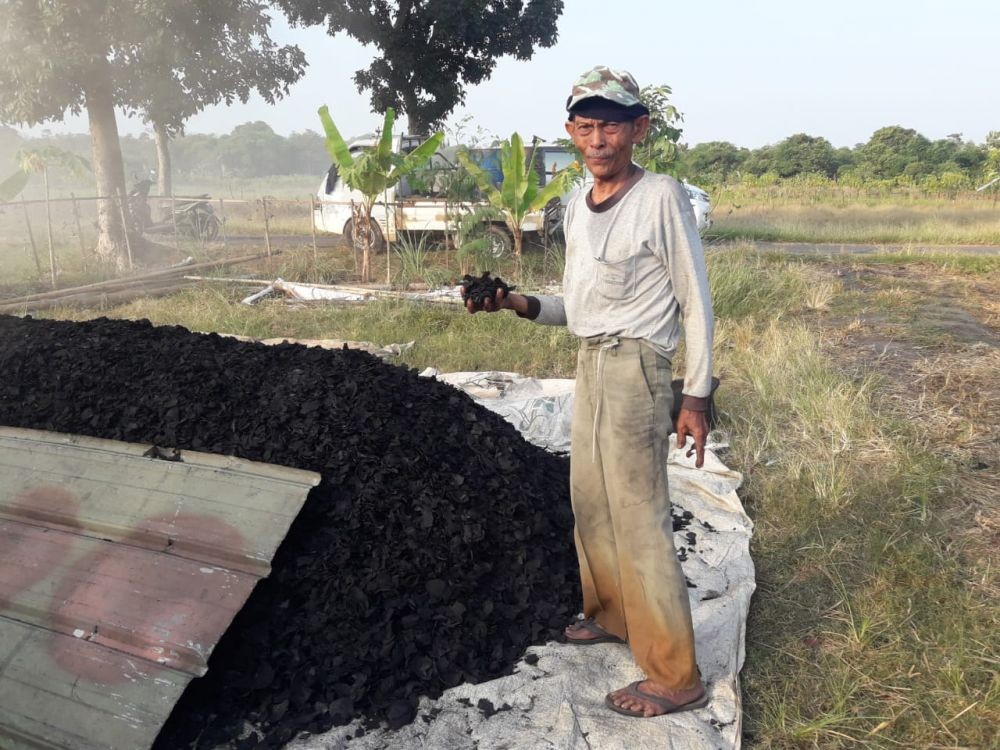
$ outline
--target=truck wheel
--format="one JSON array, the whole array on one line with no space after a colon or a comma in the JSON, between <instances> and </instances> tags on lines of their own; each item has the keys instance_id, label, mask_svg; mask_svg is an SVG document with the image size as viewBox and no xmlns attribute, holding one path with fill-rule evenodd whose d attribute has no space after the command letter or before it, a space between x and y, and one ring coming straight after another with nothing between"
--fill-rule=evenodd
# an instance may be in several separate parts
<instances>
[{"instance_id":1,"label":"truck wheel","mask_svg":"<svg viewBox=\"0 0 1000 750\"><path fill-rule=\"evenodd\" d=\"M361 230L361 227L355 228L354 220L352 219L346 223L344 230L344 238L349 247L353 247L356 251L363 252L366 240ZM369 239L371 252L375 254L382 254L385 250L385 239L382 231L379 225L372 219L369 225Z\"/></svg>"},{"instance_id":2,"label":"truck wheel","mask_svg":"<svg viewBox=\"0 0 1000 750\"><path fill-rule=\"evenodd\" d=\"M504 227L494 224L489 227L487 231L487 237L489 253L493 258L500 259L507 258L512 254L513 246L513 238L508 230Z\"/></svg>"}]
</instances>

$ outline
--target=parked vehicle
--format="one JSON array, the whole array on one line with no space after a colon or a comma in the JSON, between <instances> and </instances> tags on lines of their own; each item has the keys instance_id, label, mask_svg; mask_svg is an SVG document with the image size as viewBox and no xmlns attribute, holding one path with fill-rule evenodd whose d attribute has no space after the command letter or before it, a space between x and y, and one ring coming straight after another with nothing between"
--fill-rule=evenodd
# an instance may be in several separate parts
<instances>
[{"instance_id":1,"label":"parked vehicle","mask_svg":"<svg viewBox=\"0 0 1000 750\"><path fill-rule=\"evenodd\" d=\"M172 201L166 217L160 222L153 221L149 203L149 192L153 182L145 179L136 182L128 196L130 211L135 230L139 233L163 234L177 232L183 236L204 241L214 240L219 234L221 223L210 203L208 195Z\"/></svg>"},{"instance_id":2,"label":"parked vehicle","mask_svg":"<svg viewBox=\"0 0 1000 750\"><path fill-rule=\"evenodd\" d=\"M712 208L709 194L704 190L685 181L683 183L692 205L697 221L699 232L703 232L712 226L711 212Z\"/></svg>"},{"instance_id":3,"label":"parked vehicle","mask_svg":"<svg viewBox=\"0 0 1000 750\"><path fill-rule=\"evenodd\" d=\"M488 204L473 197L461 201L449 196L449 177L459 169L456 147L444 147L434 154L428 167L420 177L406 178L385 192L384 199L375 204L371 226L367 227L373 252L384 252L387 240L393 243L400 234L455 231L460 217L477 209L485 209ZM342 236L360 250L365 242L363 228L354 226L357 220L351 206L360 204L362 195L346 185L333 164L328 171L317 191L319 203L314 212L316 230ZM527 215L523 231L535 234L536 241L558 235L561 231L563 207L567 196L561 202L555 200L543 210ZM543 186L558 171L571 165L575 160L574 154L563 146L541 143L536 149L536 163ZM501 217L486 218L492 253L499 258L512 252L513 240ZM709 196L705 191L685 183L701 231L711 226ZM495 184L499 186L502 180L497 148L471 149L476 161L495 177ZM406 135L395 138L394 147L399 153L407 153L422 142L422 138ZM369 135L352 140L347 147L353 153L376 145L376 136Z\"/></svg>"}]
</instances>

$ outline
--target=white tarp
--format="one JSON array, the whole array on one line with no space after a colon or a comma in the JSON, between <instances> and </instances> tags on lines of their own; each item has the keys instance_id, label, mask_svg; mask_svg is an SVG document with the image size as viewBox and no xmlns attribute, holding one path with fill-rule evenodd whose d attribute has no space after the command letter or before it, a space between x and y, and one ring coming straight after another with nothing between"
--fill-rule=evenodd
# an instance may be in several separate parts
<instances>
[{"instance_id":1,"label":"white tarp","mask_svg":"<svg viewBox=\"0 0 1000 750\"><path fill-rule=\"evenodd\" d=\"M736 494L742 475L727 468L713 451L725 447L710 440L703 469L694 469L694 458L685 458L686 449L671 448L668 462L671 496L676 512L689 511L693 516L689 527L675 532L675 546L686 551L682 569L694 587L689 588L699 664L711 698L705 709L652 719L635 719L614 714L604 706L605 693L642 677L626 646L605 644L585 647L553 643L529 649L538 659L536 664L519 663L514 674L477 685L465 684L446 691L438 700L422 699L416 721L398 731L376 730L352 739L357 726L338 727L323 735L298 740L289 746L298 750L380 750L384 749L483 750L735 750L741 743L741 704L738 675L743 663L746 616L755 583L749 544L753 526ZM430 369L424 372L465 390L484 405L514 423L530 441L553 450L568 448L573 380L529 380L506 372L440 374Z\"/></svg>"}]
</instances>

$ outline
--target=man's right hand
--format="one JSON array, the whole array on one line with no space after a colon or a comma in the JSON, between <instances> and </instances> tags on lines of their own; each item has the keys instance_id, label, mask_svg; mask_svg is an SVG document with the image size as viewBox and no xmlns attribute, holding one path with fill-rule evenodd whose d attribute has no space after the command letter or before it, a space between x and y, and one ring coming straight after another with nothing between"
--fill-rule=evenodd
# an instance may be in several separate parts
<instances>
[{"instance_id":1,"label":"man's right hand","mask_svg":"<svg viewBox=\"0 0 1000 750\"><path fill-rule=\"evenodd\" d=\"M466 308L469 313L475 313L480 311L491 312L507 309L518 311L527 309L527 299L522 295L514 293L505 293L503 289L498 289L494 299L485 299L482 305L477 305L474 300L470 299L466 301ZM462 291L464 297L465 289L463 286Z\"/></svg>"}]
</instances>

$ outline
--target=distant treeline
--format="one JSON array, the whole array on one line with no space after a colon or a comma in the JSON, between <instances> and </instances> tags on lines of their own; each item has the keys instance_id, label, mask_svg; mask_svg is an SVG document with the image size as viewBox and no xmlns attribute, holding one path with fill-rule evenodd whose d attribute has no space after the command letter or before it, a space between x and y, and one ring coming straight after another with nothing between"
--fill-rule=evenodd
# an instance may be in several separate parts
<instances>
[{"instance_id":1,"label":"distant treeline","mask_svg":"<svg viewBox=\"0 0 1000 750\"><path fill-rule=\"evenodd\" d=\"M1000 132L990 133L985 144L964 141L959 133L933 141L913 130L891 125L875 131L867 142L850 147L835 148L824 138L799 133L774 144L751 150L726 142L712 142L680 147L678 173L693 181L711 184L738 180L768 183L790 178L826 178L849 184L895 183L937 190L963 189L977 184L996 169L1000 154ZM285 137L275 133L266 123L259 121L239 125L228 135L187 135L170 142L175 179L188 181L301 174L323 174L329 163L321 134L308 130ZM0 127L0 174L11 164L14 151L25 146L54 145L90 158L89 135L51 135L26 139L12 129ZM157 167L153 138L145 135L122 137L121 142L128 181L151 176Z\"/></svg>"},{"instance_id":2,"label":"distant treeline","mask_svg":"<svg viewBox=\"0 0 1000 750\"><path fill-rule=\"evenodd\" d=\"M799 134L793 135L776 144L754 149L741 148L729 142L711 142L681 149L681 172L688 177L709 183L718 183L750 178L765 182L791 178L812 177L832 179L849 184L895 183L937 190L959 189L970 186L993 173L1000 153L1000 132L992 132L983 145L963 140L959 133L933 141L912 129L890 126L876 130L868 141L849 148L834 148L825 138Z\"/></svg>"},{"instance_id":3,"label":"distant treeline","mask_svg":"<svg viewBox=\"0 0 1000 750\"><path fill-rule=\"evenodd\" d=\"M174 179L182 181L212 180L245 177L263 177L296 174L322 175L330 165L322 136L310 130L285 136L278 135L264 122L258 121L237 126L229 135L190 134L169 142ZM12 155L21 147L55 146L91 159L91 142L88 134L52 135L24 139L13 129L0 126L0 180L13 165ZM122 136L120 140L127 183L154 176L157 166L155 143L151 135L143 134L139 136Z\"/></svg>"}]
</instances>

